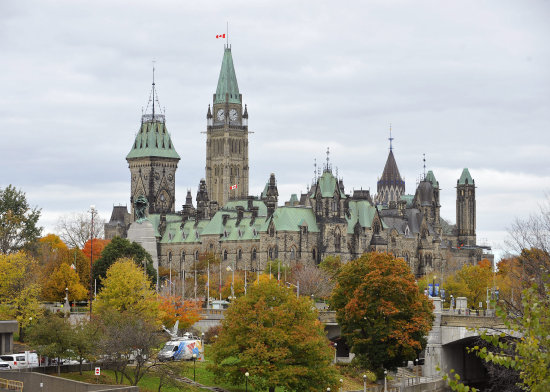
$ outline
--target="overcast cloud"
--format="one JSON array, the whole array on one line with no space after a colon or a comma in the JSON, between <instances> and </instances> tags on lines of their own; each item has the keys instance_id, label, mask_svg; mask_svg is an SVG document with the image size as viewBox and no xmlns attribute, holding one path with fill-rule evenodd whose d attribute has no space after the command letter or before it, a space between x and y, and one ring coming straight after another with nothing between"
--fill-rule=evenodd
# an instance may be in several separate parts
<instances>
[{"instance_id":1,"label":"overcast cloud","mask_svg":"<svg viewBox=\"0 0 550 392\"><path fill-rule=\"evenodd\" d=\"M0 136L0 188L12 184L25 191L32 204L42 208L41 224L52 231L59 216L72 211L85 211L94 203L107 220L113 204L129 204L129 172L125 159L139 126L142 107L146 105L150 88L152 59L156 60L156 79L161 104L166 107L167 125L181 159L177 175L177 206L183 204L187 188L195 194L199 179L204 176L206 112L216 87L225 42L214 39L230 22L229 33L240 90L249 109L251 194L259 194L272 171L277 175L281 202L305 189L313 177L313 160L324 161L326 147L330 147L332 163L348 190L367 187L374 193L388 153L388 128L392 123L396 159L409 193L414 193L416 181L422 172L422 153L426 153L428 169L433 170L442 187L442 217L455 222L455 185L463 167L468 167L477 184L477 237L501 251L506 229L515 217L534 213L550 188L550 1L306 1L83 1L65 0L51 1L1 0L0 5Z\"/></svg>"}]
</instances>

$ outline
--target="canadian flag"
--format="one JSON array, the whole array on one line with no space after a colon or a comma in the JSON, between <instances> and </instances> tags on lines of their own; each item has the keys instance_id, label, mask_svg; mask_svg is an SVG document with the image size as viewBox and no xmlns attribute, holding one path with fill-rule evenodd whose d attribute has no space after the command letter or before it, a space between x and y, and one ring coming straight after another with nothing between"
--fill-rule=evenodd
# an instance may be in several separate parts
<instances>
[{"instance_id":1,"label":"canadian flag","mask_svg":"<svg viewBox=\"0 0 550 392\"><path fill-rule=\"evenodd\" d=\"M238 189L237 188L237 184L230 186L230 190Z\"/></svg>"},{"instance_id":2,"label":"canadian flag","mask_svg":"<svg viewBox=\"0 0 550 392\"><path fill-rule=\"evenodd\" d=\"M220 35L216 35L217 40L219 38L226 38L226 34L218 34Z\"/></svg>"}]
</instances>

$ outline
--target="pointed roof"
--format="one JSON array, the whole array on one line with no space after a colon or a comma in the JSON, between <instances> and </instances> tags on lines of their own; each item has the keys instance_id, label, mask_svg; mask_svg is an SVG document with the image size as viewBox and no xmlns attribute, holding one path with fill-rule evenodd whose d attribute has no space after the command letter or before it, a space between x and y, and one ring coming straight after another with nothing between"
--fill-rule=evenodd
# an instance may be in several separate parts
<instances>
[{"instance_id":1,"label":"pointed roof","mask_svg":"<svg viewBox=\"0 0 550 392\"><path fill-rule=\"evenodd\" d=\"M378 182L378 184L385 185L398 185L405 184L401 177L394 156L393 151L391 148L383 171L382 176Z\"/></svg>"},{"instance_id":2,"label":"pointed roof","mask_svg":"<svg viewBox=\"0 0 550 392\"><path fill-rule=\"evenodd\" d=\"M433 187L436 188L440 187L439 186L438 182L436 179L434 174L432 170L429 170L426 176L425 180L426 180L431 182Z\"/></svg>"},{"instance_id":3,"label":"pointed roof","mask_svg":"<svg viewBox=\"0 0 550 392\"><path fill-rule=\"evenodd\" d=\"M228 103L232 103L241 104L240 94L239 92L237 80L234 68L232 56L230 47L225 47L223 59L218 81L214 103L226 103L226 96L228 93Z\"/></svg>"},{"instance_id":4,"label":"pointed roof","mask_svg":"<svg viewBox=\"0 0 550 392\"><path fill-rule=\"evenodd\" d=\"M459 186L460 185L466 184L475 184L475 183L470 174L468 168L464 168L460 178L458 181Z\"/></svg>"},{"instance_id":5,"label":"pointed roof","mask_svg":"<svg viewBox=\"0 0 550 392\"><path fill-rule=\"evenodd\" d=\"M135 141L130 152L127 155L126 159L149 157L156 157L180 159L180 158L173 145L169 134L164 123L156 120L142 122L141 127L136 136Z\"/></svg>"}]
</instances>

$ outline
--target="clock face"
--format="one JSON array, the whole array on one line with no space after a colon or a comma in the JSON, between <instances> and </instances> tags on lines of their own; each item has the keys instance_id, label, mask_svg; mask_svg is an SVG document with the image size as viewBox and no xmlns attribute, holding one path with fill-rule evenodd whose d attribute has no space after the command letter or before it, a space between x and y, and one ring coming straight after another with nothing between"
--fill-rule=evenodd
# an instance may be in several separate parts
<instances>
[{"instance_id":1,"label":"clock face","mask_svg":"<svg viewBox=\"0 0 550 392\"><path fill-rule=\"evenodd\" d=\"M233 121L237 120L238 116L238 114L237 110L233 109L232 108L229 112L229 117L231 121Z\"/></svg>"},{"instance_id":2,"label":"clock face","mask_svg":"<svg viewBox=\"0 0 550 392\"><path fill-rule=\"evenodd\" d=\"M217 120L222 121L224 120L224 117L225 113L223 109L219 109L217 112Z\"/></svg>"}]
</instances>

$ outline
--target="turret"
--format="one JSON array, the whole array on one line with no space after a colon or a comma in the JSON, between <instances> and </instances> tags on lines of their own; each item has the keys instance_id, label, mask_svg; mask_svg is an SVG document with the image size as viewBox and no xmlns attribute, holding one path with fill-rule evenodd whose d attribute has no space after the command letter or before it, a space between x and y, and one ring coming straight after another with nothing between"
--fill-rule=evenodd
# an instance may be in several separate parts
<instances>
[{"instance_id":1,"label":"turret","mask_svg":"<svg viewBox=\"0 0 550 392\"><path fill-rule=\"evenodd\" d=\"M458 245L476 245L476 210L475 187L475 182L472 178L467 168L464 168L460 177L457 181L456 220L457 223Z\"/></svg>"},{"instance_id":2,"label":"turret","mask_svg":"<svg viewBox=\"0 0 550 392\"><path fill-rule=\"evenodd\" d=\"M267 208L267 215L269 216L273 215L274 212L277 207L278 199L278 191L276 183L275 174L271 173L269 181L267 185L267 190L266 190L264 202Z\"/></svg>"},{"instance_id":3,"label":"turret","mask_svg":"<svg viewBox=\"0 0 550 392\"><path fill-rule=\"evenodd\" d=\"M405 182L400 175L393 152L393 148L392 143L393 139L391 136L391 127L390 130L390 150L382 175L377 183L377 190L376 203L378 204L389 205L390 202L397 202L405 192Z\"/></svg>"}]
</instances>

